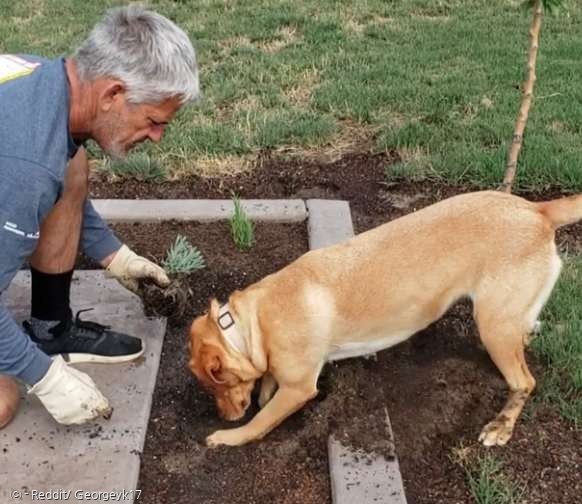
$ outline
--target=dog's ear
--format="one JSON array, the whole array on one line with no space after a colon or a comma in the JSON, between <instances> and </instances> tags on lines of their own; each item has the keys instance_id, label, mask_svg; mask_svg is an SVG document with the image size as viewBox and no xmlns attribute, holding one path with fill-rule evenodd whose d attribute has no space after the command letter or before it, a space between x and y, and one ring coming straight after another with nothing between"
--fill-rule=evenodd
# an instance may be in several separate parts
<instances>
[{"instance_id":1,"label":"dog's ear","mask_svg":"<svg viewBox=\"0 0 582 504\"><path fill-rule=\"evenodd\" d=\"M211 354L207 354L204 365L204 369L208 377L216 384L222 385L226 383L226 380L219 379L220 372L222 368L222 364L219 356L217 352L212 352Z\"/></svg>"}]
</instances>

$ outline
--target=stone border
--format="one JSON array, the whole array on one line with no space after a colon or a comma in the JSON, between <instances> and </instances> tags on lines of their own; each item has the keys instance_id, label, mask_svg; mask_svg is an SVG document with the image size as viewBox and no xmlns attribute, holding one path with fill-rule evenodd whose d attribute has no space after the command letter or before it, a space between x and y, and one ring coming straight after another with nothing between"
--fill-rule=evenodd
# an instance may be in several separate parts
<instances>
[{"instance_id":1,"label":"stone border","mask_svg":"<svg viewBox=\"0 0 582 504\"><path fill-rule=\"evenodd\" d=\"M205 222L227 219L232 215L234 208L233 200L138 200L104 199L102 200L92 200L94 206L98 213L106 220L112 222L157 222L165 220L179 220ZM303 200L241 200L241 205L251 220L286 223L301 222L308 218L306 206Z\"/></svg>"},{"instance_id":2,"label":"stone border","mask_svg":"<svg viewBox=\"0 0 582 504\"><path fill-rule=\"evenodd\" d=\"M354 236L354 232L349 204L347 201L333 200L325 200L313 199L306 202L308 213L308 227L309 245L311 250L335 244L346 240Z\"/></svg>"},{"instance_id":3,"label":"stone border","mask_svg":"<svg viewBox=\"0 0 582 504\"><path fill-rule=\"evenodd\" d=\"M368 453L348 447L332 436L328 439L328 458L331 484L332 504L406 504L404 489L398 462L395 451L393 435L387 409L385 409L385 419L377 418L377 422L382 423L386 434L386 440L379 440L379 445L386 445L394 455L388 458L374 453ZM308 222L308 229L310 249L315 249L335 244L346 240L354 236L354 232L349 204L347 201L330 200L314 200L306 200L309 215Z\"/></svg>"},{"instance_id":4,"label":"stone border","mask_svg":"<svg viewBox=\"0 0 582 504\"><path fill-rule=\"evenodd\" d=\"M328 454L331 485L332 503L337 504L350 504L354 503L363 504L379 503L386 504L406 504L406 498L398 461L396 455L393 435L387 409L384 407L385 419L379 418L374 420L383 425L386 435L385 439L378 440L378 445L382 452L393 454L389 456L373 453L369 453L346 446L339 440L331 435L328 441Z\"/></svg>"},{"instance_id":5,"label":"stone border","mask_svg":"<svg viewBox=\"0 0 582 504\"><path fill-rule=\"evenodd\" d=\"M375 503L392 504L407 504L397 457L389 458L353 450L331 436L328 441L328 452L333 504L371 504ZM310 250L339 243L354 236L354 232L349 203L342 200L309 199L304 202L300 200L241 200L242 207L253 221L289 223L307 221ZM234 206L232 200L92 200L96 210L107 220L113 222L157 222L170 219L205 222L227 219L233 214ZM377 421L385 422L387 435L385 442L394 446L393 436L387 409L384 418Z\"/></svg>"}]
</instances>

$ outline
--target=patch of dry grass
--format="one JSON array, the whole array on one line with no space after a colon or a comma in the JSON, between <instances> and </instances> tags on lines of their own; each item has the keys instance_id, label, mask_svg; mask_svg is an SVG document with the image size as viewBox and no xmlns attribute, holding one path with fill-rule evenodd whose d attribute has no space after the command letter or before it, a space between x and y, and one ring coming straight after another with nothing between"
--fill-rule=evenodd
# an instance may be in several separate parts
<instances>
[{"instance_id":1,"label":"patch of dry grass","mask_svg":"<svg viewBox=\"0 0 582 504\"><path fill-rule=\"evenodd\" d=\"M391 27L397 27L394 18L377 15L363 17L350 12L349 14L344 14L343 19L343 23L347 33L355 35L360 35L369 27L391 25Z\"/></svg>"},{"instance_id":2,"label":"patch of dry grass","mask_svg":"<svg viewBox=\"0 0 582 504\"><path fill-rule=\"evenodd\" d=\"M307 105L310 101L314 91L320 83L320 76L319 72L316 68L312 68L300 75L296 84L285 90L283 94L286 97L290 104L302 106Z\"/></svg>"},{"instance_id":3,"label":"patch of dry grass","mask_svg":"<svg viewBox=\"0 0 582 504\"><path fill-rule=\"evenodd\" d=\"M325 163L331 163L336 161L348 153L359 152L367 152L372 150L374 146L374 139L378 128L367 124L360 124L349 121L342 121L339 125L339 132L328 142L324 145L310 148L304 148L293 146L283 146L275 150L278 154L287 156L298 157L311 161Z\"/></svg>"},{"instance_id":4,"label":"patch of dry grass","mask_svg":"<svg viewBox=\"0 0 582 504\"><path fill-rule=\"evenodd\" d=\"M252 42L248 37L238 36L226 38L217 42L217 46L225 52L228 53L236 48L245 47L252 47Z\"/></svg>"},{"instance_id":5,"label":"patch of dry grass","mask_svg":"<svg viewBox=\"0 0 582 504\"><path fill-rule=\"evenodd\" d=\"M195 174L205 178L211 178L220 177L228 175L236 175L250 171L256 163L257 156L256 154L241 156L226 156L204 157L182 162L177 166L170 168L171 180L177 180L190 175Z\"/></svg>"},{"instance_id":6,"label":"patch of dry grass","mask_svg":"<svg viewBox=\"0 0 582 504\"><path fill-rule=\"evenodd\" d=\"M283 26L276 33L277 37L276 39L254 44L257 48L268 53L276 53L280 51L284 48L295 42L299 39L296 28L289 26Z\"/></svg>"}]
</instances>

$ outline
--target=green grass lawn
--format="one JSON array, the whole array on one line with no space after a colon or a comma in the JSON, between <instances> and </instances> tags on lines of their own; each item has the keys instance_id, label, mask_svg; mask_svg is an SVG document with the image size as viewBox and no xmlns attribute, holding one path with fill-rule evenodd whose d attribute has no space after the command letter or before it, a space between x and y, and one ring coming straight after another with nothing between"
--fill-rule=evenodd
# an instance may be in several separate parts
<instances>
[{"instance_id":1,"label":"green grass lawn","mask_svg":"<svg viewBox=\"0 0 582 504\"><path fill-rule=\"evenodd\" d=\"M184 110L170 128L165 142L146 151L171 172L219 172L247 165L261 148L303 154L360 148L399 149L404 163L397 169L416 176L434 176L490 187L501 182L506 152L520 101L519 87L524 77L530 14L511 0L362 0L356 1L306 0L150 1L150 6L174 20L190 33L199 54L203 97L198 105ZM582 189L582 177L579 162L582 157L582 87L579 83L582 67L582 4L572 1L559 16L546 16L542 30L535 95L520 161L519 182L521 187L556 185L573 190ZM50 56L70 54L107 7L120 3L111 1L89 2L78 0L0 0L0 52L28 52Z\"/></svg>"}]
</instances>

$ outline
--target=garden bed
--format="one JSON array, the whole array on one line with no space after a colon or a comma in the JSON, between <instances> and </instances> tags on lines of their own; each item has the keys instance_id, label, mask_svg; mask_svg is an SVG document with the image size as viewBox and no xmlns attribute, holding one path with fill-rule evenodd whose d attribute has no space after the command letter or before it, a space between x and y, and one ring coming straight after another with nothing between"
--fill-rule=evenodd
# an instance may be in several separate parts
<instances>
[{"instance_id":1,"label":"garden bed","mask_svg":"<svg viewBox=\"0 0 582 504\"><path fill-rule=\"evenodd\" d=\"M185 340L190 318L170 321L142 463L141 481L144 503L323 503L330 502L326 447L328 434L349 434L354 445L365 440L370 418L384 414L385 405L390 413L408 503L460 503L473 502L464 471L457 461L474 453L486 453L475 442L481 428L501 409L506 397L506 385L484 350L480 347L468 303L459 303L441 320L401 345L378 354L378 359L356 359L325 366L319 385L321 395L260 442L240 448L205 449L204 436L228 425L218 419L213 401L200 391L186 368ZM430 183L388 182L384 174L394 157L355 155L325 166L294 161L276 162L267 158L253 174L218 180L197 179L158 186L146 183L96 184L93 190L97 197L149 197L226 198L233 189L243 198L319 197L349 199L357 233L466 189ZM205 225L171 223L162 225L116 225L117 233L139 252L161 258L178 231L188 236L202 251L211 267L192 276L193 299L191 317L206 308L208 298L215 295L223 300L232 290L251 283L280 268L308 249L304 226L265 225L269 238L257 236L257 248L244 254L236 252L229 239L226 223ZM528 405L517 426L515 436L507 447L488 450L503 462L505 474L527 487L527 503L575 504L581 495L582 435L552 407ZM578 224L559 233L560 246L580 251L582 231ZM528 355L533 374L539 378L544 369ZM538 200L559 195L555 191L527 195ZM169 233L160 248L162 234Z\"/></svg>"}]
</instances>

